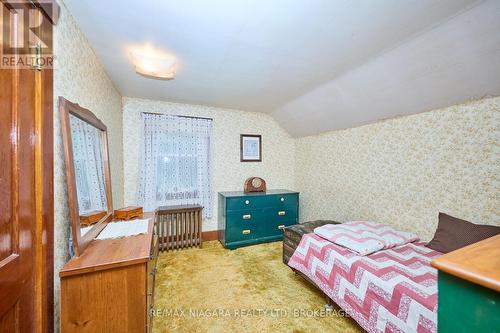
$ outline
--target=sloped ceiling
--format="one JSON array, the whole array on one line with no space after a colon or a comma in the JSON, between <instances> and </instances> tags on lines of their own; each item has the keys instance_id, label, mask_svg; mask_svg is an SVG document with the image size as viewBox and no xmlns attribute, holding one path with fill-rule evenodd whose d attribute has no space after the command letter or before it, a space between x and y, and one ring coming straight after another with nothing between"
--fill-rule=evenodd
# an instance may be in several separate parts
<instances>
[{"instance_id":1,"label":"sloped ceiling","mask_svg":"<svg viewBox=\"0 0 500 333\"><path fill-rule=\"evenodd\" d=\"M293 135L298 136L355 126L380 119L419 112L484 96L500 94L500 1L444 0L388 0L375 2L371 0L187 0L151 1L111 0L99 2L88 0L65 0L66 4L91 43L109 75L123 96L146 98L271 113L275 119ZM174 81L156 81L137 75L130 64L127 47L148 42L176 55L180 65Z\"/></svg>"},{"instance_id":2,"label":"sloped ceiling","mask_svg":"<svg viewBox=\"0 0 500 333\"><path fill-rule=\"evenodd\" d=\"M317 87L276 110L272 114L292 135L301 136L336 129L348 128L382 119L421 112L461 103L469 99L475 99L490 95L500 95L500 1L488 1L404 43Z\"/></svg>"}]
</instances>

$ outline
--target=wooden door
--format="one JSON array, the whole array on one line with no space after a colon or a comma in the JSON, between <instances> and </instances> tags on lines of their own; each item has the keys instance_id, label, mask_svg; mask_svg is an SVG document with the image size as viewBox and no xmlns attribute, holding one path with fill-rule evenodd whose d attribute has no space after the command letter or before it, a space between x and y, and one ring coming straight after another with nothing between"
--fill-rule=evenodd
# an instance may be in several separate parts
<instances>
[{"instance_id":1,"label":"wooden door","mask_svg":"<svg viewBox=\"0 0 500 333\"><path fill-rule=\"evenodd\" d=\"M9 67L0 68L0 332L53 332L53 153L52 69ZM13 29L7 23L6 17L13 8L9 6L9 2L2 1L2 29ZM33 8L33 3L25 3L26 9ZM50 34L46 27L39 34Z\"/></svg>"}]
</instances>

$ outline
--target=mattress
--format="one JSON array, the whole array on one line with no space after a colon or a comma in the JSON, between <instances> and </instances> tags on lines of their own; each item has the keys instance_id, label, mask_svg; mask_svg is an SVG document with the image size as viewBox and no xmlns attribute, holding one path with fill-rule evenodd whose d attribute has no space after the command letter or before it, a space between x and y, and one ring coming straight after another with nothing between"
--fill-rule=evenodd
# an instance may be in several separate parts
<instances>
[{"instance_id":1,"label":"mattress","mask_svg":"<svg viewBox=\"0 0 500 333\"><path fill-rule=\"evenodd\" d=\"M299 245L287 264L302 273L342 308L368 332L437 332L437 271L430 266L430 261L442 254L424 246L426 243L409 243L385 250L378 251L366 256L360 256L349 250L324 239L313 233L303 235Z\"/></svg>"}]
</instances>

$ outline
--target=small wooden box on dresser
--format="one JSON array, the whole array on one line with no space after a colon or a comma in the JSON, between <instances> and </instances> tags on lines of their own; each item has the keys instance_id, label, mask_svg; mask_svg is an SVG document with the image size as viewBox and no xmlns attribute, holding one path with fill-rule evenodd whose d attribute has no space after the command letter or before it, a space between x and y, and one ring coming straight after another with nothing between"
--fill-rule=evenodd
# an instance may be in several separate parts
<instances>
[{"instance_id":1,"label":"small wooden box on dresser","mask_svg":"<svg viewBox=\"0 0 500 333\"><path fill-rule=\"evenodd\" d=\"M219 192L218 224L219 234L219 239L226 248L233 249L243 246L264 242L279 240L283 238L282 228L298 223L299 193L287 190L269 190L266 192L252 192L248 193L240 192Z\"/></svg>"},{"instance_id":2,"label":"small wooden box on dresser","mask_svg":"<svg viewBox=\"0 0 500 333\"><path fill-rule=\"evenodd\" d=\"M60 272L61 286L61 332L86 332L90 333L107 332L152 332L152 310L154 302L154 288L158 250L158 238L155 232L155 213L144 213L143 218L150 218L147 234L115 239L92 241L80 256L72 258L63 268Z\"/></svg>"}]
</instances>

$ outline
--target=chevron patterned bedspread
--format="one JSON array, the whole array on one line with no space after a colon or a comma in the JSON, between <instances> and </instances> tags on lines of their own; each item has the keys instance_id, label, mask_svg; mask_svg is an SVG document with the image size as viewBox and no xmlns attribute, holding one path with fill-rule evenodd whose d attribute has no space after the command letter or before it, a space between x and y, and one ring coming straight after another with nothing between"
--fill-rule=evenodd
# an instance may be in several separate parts
<instances>
[{"instance_id":1,"label":"chevron patterned bedspread","mask_svg":"<svg viewBox=\"0 0 500 333\"><path fill-rule=\"evenodd\" d=\"M423 246L426 243L409 243L385 250L378 251L366 256L360 256L348 249L335 244L311 233L303 236L288 265L304 274L341 307L368 332L437 332L437 271L430 266L430 261L442 254Z\"/></svg>"}]
</instances>

